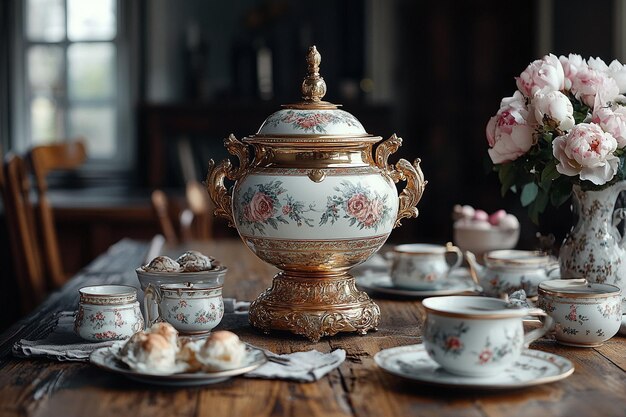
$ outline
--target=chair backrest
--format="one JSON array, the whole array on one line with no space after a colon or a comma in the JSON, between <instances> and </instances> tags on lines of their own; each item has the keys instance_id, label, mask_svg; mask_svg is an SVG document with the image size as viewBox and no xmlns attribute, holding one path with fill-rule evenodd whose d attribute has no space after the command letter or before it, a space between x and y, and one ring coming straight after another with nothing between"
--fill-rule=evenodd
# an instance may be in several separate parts
<instances>
[{"instance_id":1,"label":"chair backrest","mask_svg":"<svg viewBox=\"0 0 626 417\"><path fill-rule=\"evenodd\" d=\"M192 234L194 239L203 240L211 239L213 235L213 222L212 203L205 188L197 181L191 181L186 182L186 196L187 204L194 216L192 228Z\"/></svg>"},{"instance_id":2,"label":"chair backrest","mask_svg":"<svg viewBox=\"0 0 626 417\"><path fill-rule=\"evenodd\" d=\"M25 162L22 158L13 154L7 155L3 168L4 179L2 189L5 202L5 214L7 221L11 246L11 253L14 263L20 291L22 311L27 312L44 300L47 292L47 284L45 279L44 270L40 249L37 243L38 239L37 230L34 217L34 211L30 199L31 186L28 175Z\"/></svg>"},{"instance_id":3,"label":"chair backrest","mask_svg":"<svg viewBox=\"0 0 626 417\"><path fill-rule=\"evenodd\" d=\"M161 190L157 189L152 192L151 197L152 205L157 217L161 229L161 233L163 234L167 242L171 244L176 244L178 241L173 223L172 222L169 211L169 203L166 194Z\"/></svg>"},{"instance_id":4,"label":"chair backrest","mask_svg":"<svg viewBox=\"0 0 626 417\"><path fill-rule=\"evenodd\" d=\"M61 142L53 144L36 146L32 148L29 154L30 163L34 177L38 197L37 210L37 216L41 232L43 254L49 283L52 288L57 288L64 284L67 278L63 270L53 213L47 194L48 186L46 178L50 172L60 170L71 170L79 168L87 159L87 154L85 144L82 138L71 142Z\"/></svg>"},{"instance_id":5,"label":"chair backrest","mask_svg":"<svg viewBox=\"0 0 626 417\"><path fill-rule=\"evenodd\" d=\"M211 208L212 204L209 199L207 192L199 182L195 181L188 181L186 187L186 203L187 207L181 211L175 206L175 210L170 207L169 200L167 196L163 191L158 189L153 191L152 196L152 204L158 219L161 231L168 243L176 243L180 241L203 240L208 240L212 238L213 217ZM176 227L172 221L173 215L173 211L180 211L178 214L178 227ZM180 238L177 237L177 228L180 234Z\"/></svg>"}]
</instances>

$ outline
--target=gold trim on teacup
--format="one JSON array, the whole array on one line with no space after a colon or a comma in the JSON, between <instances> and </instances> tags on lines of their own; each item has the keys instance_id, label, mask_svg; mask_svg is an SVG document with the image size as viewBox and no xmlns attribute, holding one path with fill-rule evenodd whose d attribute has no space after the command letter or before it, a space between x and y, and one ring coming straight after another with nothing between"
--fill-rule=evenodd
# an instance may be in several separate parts
<instances>
[{"instance_id":1,"label":"gold trim on teacup","mask_svg":"<svg viewBox=\"0 0 626 417\"><path fill-rule=\"evenodd\" d=\"M120 305L129 304L137 301L137 291L135 287L124 285L93 285L91 286L82 287L78 290L80 295L79 300L79 304L98 305ZM107 288L105 287L127 288L126 292L112 294L100 293L87 293L86 291L90 288Z\"/></svg>"},{"instance_id":2,"label":"gold trim on teacup","mask_svg":"<svg viewBox=\"0 0 626 417\"><path fill-rule=\"evenodd\" d=\"M502 265L506 266L533 267L550 265L557 261L553 259L549 255L541 251L508 250L497 250L488 252L484 256L485 263L490 266L498 266ZM502 254L506 252L513 253L525 254L525 256L521 256L518 258L507 258L497 257L497 254Z\"/></svg>"},{"instance_id":3,"label":"gold trim on teacup","mask_svg":"<svg viewBox=\"0 0 626 417\"><path fill-rule=\"evenodd\" d=\"M515 310L513 308L509 314L507 310L493 310L501 313L483 314L477 314L454 312L436 310L422 305L427 313L431 313L440 316L457 318L480 319L487 319L491 320L496 319L521 318L527 315L540 315L544 316L548 314L539 309L535 309L527 310L529 309Z\"/></svg>"},{"instance_id":4,"label":"gold trim on teacup","mask_svg":"<svg viewBox=\"0 0 626 417\"><path fill-rule=\"evenodd\" d=\"M216 292L214 293L222 292L223 288L223 285L200 284L186 283L182 284L174 283L167 284L162 284L158 285L160 291L165 292L189 293L204 292ZM180 285L182 287L177 287Z\"/></svg>"},{"instance_id":5,"label":"gold trim on teacup","mask_svg":"<svg viewBox=\"0 0 626 417\"><path fill-rule=\"evenodd\" d=\"M395 253L413 255L445 255L449 253L455 250L451 248L456 248L456 246L450 245L446 245L430 244L426 243L422 244L421 243L417 244L404 244L393 247L391 251ZM433 249L430 251L424 249L420 250L411 250L407 248L413 246L420 246L424 247L427 246ZM402 249L402 247L406 247L407 249Z\"/></svg>"},{"instance_id":6,"label":"gold trim on teacup","mask_svg":"<svg viewBox=\"0 0 626 417\"><path fill-rule=\"evenodd\" d=\"M543 287L554 280L546 281L539 284L538 289L538 295L568 298L576 299L579 298L608 298L617 296L621 296L621 289L615 285L602 283L601 285L614 288L614 291L608 292L585 293L579 292L571 292L564 289L554 290ZM588 282L584 279L572 279L571 285L575 285L579 284L581 287L590 287L594 284Z\"/></svg>"}]
</instances>

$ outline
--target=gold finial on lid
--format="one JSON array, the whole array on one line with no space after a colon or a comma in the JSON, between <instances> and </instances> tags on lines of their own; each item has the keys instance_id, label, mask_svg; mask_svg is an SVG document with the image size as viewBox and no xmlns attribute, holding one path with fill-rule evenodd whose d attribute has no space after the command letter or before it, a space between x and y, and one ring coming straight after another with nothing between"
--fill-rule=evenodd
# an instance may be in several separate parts
<instances>
[{"instance_id":1,"label":"gold finial on lid","mask_svg":"<svg viewBox=\"0 0 626 417\"><path fill-rule=\"evenodd\" d=\"M316 46L311 46L308 51L306 59L308 68L308 74L303 81L301 89L303 99L308 102L320 102L326 91L326 85L324 79L319 74L319 67L321 60L321 54L317 51Z\"/></svg>"}]
</instances>

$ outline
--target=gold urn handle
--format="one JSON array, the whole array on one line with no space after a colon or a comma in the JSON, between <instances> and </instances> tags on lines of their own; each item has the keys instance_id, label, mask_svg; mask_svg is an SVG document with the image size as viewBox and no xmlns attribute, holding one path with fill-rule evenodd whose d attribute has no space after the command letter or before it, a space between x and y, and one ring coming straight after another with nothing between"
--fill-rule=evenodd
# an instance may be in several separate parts
<instances>
[{"instance_id":1,"label":"gold urn handle","mask_svg":"<svg viewBox=\"0 0 626 417\"><path fill-rule=\"evenodd\" d=\"M224 139L224 145L230 154L236 156L239 160L239 164L236 168L232 165L229 159L225 159L216 165L212 158L209 162L206 184L208 193L216 207L213 214L227 219L229 227L235 227L235 224L232 209L232 197L224 182L225 178L234 181L239 181L247 171L250 164L249 157L249 147L231 134L228 138Z\"/></svg>"},{"instance_id":2,"label":"gold urn handle","mask_svg":"<svg viewBox=\"0 0 626 417\"><path fill-rule=\"evenodd\" d=\"M427 182L420 167L421 160L418 157L412 164L408 161L404 159L400 159L395 165L388 163L388 157L397 151L402 144L402 139L393 134L390 138L383 142L377 147L375 155L375 164L395 183L401 180L408 182L399 195L399 206L394 228L400 226L403 218L418 217L418 210L416 206L420 200L424 191Z\"/></svg>"}]
</instances>

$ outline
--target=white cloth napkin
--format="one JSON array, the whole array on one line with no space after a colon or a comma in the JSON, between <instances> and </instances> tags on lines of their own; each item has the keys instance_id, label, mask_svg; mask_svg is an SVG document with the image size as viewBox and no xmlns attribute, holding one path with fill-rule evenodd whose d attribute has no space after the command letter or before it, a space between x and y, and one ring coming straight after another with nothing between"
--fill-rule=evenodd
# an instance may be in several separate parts
<instances>
[{"instance_id":1,"label":"white cloth napkin","mask_svg":"<svg viewBox=\"0 0 626 417\"><path fill-rule=\"evenodd\" d=\"M86 342L73 332L74 312L65 311L53 314L43 326L45 335L41 340L27 340L23 339L15 343L12 350L15 356L28 358L43 357L59 361L78 361L87 362L92 352L97 349L113 345L115 341L98 342L92 343ZM343 363L346 356L345 350L339 349L329 353L324 353L314 350L280 355L267 350L262 349L268 358L269 362L244 376L253 378L276 379L283 379L304 382L312 382L318 380ZM246 315L250 303L233 299L224 299L226 319L238 320Z\"/></svg>"},{"instance_id":2,"label":"white cloth napkin","mask_svg":"<svg viewBox=\"0 0 626 417\"><path fill-rule=\"evenodd\" d=\"M30 340L22 339L15 343L12 350L14 355L18 357L46 357L50 359L61 361L88 361L90 355L93 351L102 347L110 346L116 341L94 342L88 342L76 335L73 329L74 318L75 312L69 311L63 311L50 316L49 323L44 326L43 338L38 340ZM226 314L246 314L250 304L249 302L241 301L231 298L224 298L224 310ZM44 329L48 329L47 333Z\"/></svg>"},{"instance_id":3,"label":"white cloth napkin","mask_svg":"<svg viewBox=\"0 0 626 417\"><path fill-rule=\"evenodd\" d=\"M91 343L85 341L74 333L73 329L74 317L74 312L65 311L54 314L50 320L51 326L51 330L47 336L40 340L28 340L22 339L14 344L13 349L13 355L20 357L46 357L50 359L61 361L88 361L90 353L99 348L112 345L115 341L110 341Z\"/></svg>"},{"instance_id":4,"label":"white cloth napkin","mask_svg":"<svg viewBox=\"0 0 626 417\"><path fill-rule=\"evenodd\" d=\"M346 351L342 349L337 349L329 353L323 353L316 350L279 355L269 351L265 350L264 351L269 360L267 363L244 375L251 378L278 379L292 380L302 382L312 382L318 380L339 366L344 362L346 355Z\"/></svg>"}]
</instances>

